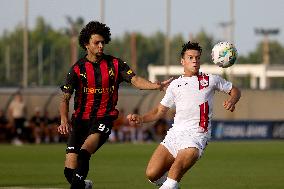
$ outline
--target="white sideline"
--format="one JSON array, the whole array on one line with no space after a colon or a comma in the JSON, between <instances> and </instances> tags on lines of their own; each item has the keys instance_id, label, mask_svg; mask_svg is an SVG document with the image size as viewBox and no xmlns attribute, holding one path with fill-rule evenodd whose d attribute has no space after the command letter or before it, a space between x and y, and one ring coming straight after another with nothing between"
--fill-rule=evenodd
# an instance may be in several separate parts
<instances>
[{"instance_id":1,"label":"white sideline","mask_svg":"<svg viewBox=\"0 0 284 189\"><path fill-rule=\"evenodd\" d=\"M0 189L63 189L61 188L41 188L31 187L33 188L29 187L0 187Z\"/></svg>"}]
</instances>

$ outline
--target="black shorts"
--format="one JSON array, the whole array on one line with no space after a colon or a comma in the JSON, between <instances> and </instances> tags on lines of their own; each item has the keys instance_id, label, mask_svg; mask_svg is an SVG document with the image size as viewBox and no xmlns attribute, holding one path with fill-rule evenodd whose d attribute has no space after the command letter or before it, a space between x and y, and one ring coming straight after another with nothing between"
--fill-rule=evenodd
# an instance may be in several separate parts
<instances>
[{"instance_id":1,"label":"black shorts","mask_svg":"<svg viewBox=\"0 0 284 189\"><path fill-rule=\"evenodd\" d=\"M89 135L95 133L99 133L101 134L99 144L97 150L108 140L113 124L113 120L110 121L106 120L102 120L92 119L88 120L76 119L72 119L72 130L69 136L67 144L66 153L78 153L84 143L84 142Z\"/></svg>"}]
</instances>

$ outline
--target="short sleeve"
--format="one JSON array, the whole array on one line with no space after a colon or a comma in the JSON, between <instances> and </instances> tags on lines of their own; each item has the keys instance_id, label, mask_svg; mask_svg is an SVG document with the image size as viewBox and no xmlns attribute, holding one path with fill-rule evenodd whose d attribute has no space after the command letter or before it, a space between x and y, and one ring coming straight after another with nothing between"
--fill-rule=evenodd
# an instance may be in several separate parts
<instances>
[{"instance_id":1,"label":"short sleeve","mask_svg":"<svg viewBox=\"0 0 284 189\"><path fill-rule=\"evenodd\" d=\"M73 94L74 90L77 88L78 84L78 77L76 71L80 69L76 66L73 66L68 73L65 80L65 83L62 85L60 87L62 91L62 92L66 93Z\"/></svg>"},{"instance_id":2,"label":"short sleeve","mask_svg":"<svg viewBox=\"0 0 284 189\"><path fill-rule=\"evenodd\" d=\"M163 98L160 103L164 106L168 107L169 108L173 108L175 104L174 97L175 99L174 92L174 85L172 83L174 82L172 82L167 89L165 94Z\"/></svg>"},{"instance_id":3,"label":"short sleeve","mask_svg":"<svg viewBox=\"0 0 284 189\"><path fill-rule=\"evenodd\" d=\"M231 91L232 87L232 83L226 80L220 76L216 75L215 77L216 83L215 85L217 90L227 93L229 93Z\"/></svg>"},{"instance_id":4,"label":"short sleeve","mask_svg":"<svg viewBox=\"0 0 284 189\"><path fill-rule=\"evenodd\" d=\"M126 82L130 83L133 76L134 77L136 75L127 64L128 63L121 61L123 60L117 59L119 60L118 63L118 69L120 78L122 81L126 81Z\"/></svg>"}]
</instances>

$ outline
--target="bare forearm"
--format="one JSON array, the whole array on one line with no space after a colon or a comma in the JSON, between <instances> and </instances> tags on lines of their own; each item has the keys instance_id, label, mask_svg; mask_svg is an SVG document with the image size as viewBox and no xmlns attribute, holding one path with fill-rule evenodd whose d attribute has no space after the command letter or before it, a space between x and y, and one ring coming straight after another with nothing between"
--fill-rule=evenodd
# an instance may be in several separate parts
<instances>
[{"instance_id":1,"label":"bare forearm","mask_svg":"<svg viewBox=\"0 0 284 189\"><path fill-rule=\"evenodd\" d=\"M137 114L130 114L127 116L128 122L129 120L130 125L135 125L139 124L144 123L155 121L159 119L165 115L169 108L164 106L160 104L152 110L142 116L141 116Z\"/></svg>"},{"instance_id":2,"label":"bare forearm","mask_svg":"<svg viewBox=\"0 0 284 189\"><path fill-rule=\"evenodd\" d=\"M236 104L239 100L241 96L241 92L238 88L234 87L233 86L232 91L231 89L229 96L230 94L230 98L229 101L230 101L234 104Z\"/></svg>"},{"instance_id":3,"label":"bare forearm","mask_svg":"<svg viewBox=\"0 0 284 189\"><path fill-rule=\"evenodd\" d=\"M169 109L161 105L158 105L158 106L149 112L142 116L142 122L146 123L149 122L155 121L158 120L166 115L166 113L168 110Z\"/></svg>"},{"instance_id":4,"label":"bare forearm","mask_svg":"<svg viewBox=\"0 0 284 189\"><path fill-rule=\"evenodd\" d=\"M59 109L61 118L61 120L66 120L67 122L68 118L68 114L69 104L68 104L65 102L61 102L60 105Z\"/></svg>"},{"instance_id":5,"label":"bare forearm","mask_svg":"<svg viewBox=\"0 0 284 189\"><path fill-rule=\"evenodd\" d=\"M70 94L64 93L62 96L59 108L61 118L61 122L67 122L68 120L69 104L69 103L71 96Z\"/></svg>"},{"instance_id":6,"label":"bare forearm","mask_svg":"<svg viewBox=\"0 0 284 189\"><path fill-rule=\"evenodd\" d=\"M227 110L231 111L232 113L235 109L235 106L236 104L239 100L241 96L241 93L239 89L233 86L233 87L230 92L229 95L230 95L229 99L225 100L223 103L223 107Z\"/></svg>"},{"instance_id":7,"label":"bare forearm","mask_svg":"<svg viewBox=\"0 0 284 189\"><path fill-rule=\"evenodd\" d=\"M160 89L161 86L158 83L154 83L143 78L138 76L134 76L131 81L132 85L139 89L143 89L152 90Z\"/></svg>"}]
</instances>

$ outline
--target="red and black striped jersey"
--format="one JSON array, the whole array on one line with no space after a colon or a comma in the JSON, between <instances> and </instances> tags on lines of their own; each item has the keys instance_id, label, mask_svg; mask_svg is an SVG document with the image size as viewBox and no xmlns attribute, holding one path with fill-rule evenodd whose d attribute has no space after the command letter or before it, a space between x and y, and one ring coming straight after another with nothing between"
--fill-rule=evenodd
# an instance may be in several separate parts
<instances>
[{"instance_id":1,"label":"red and black striped jersey","mask_svg":"<svg viewBox=\"0 0 284 189\"><path fill-rule=\"evenodd\" d=\"M119 84L124 81L130 83L132 78L135 74L126 63L119 59L109 55L103 55L102 59L97 62L92 62L84 58L80 59L73 65L66 78L65 84L61 86L61 90L66 93L72 94L75 90L74 103L74 108L73 117L81 119L88 119L92 118L105 119L116 119L118 115L118 110L115 108L117 104Z\"/></svg>"}]
</instances>

